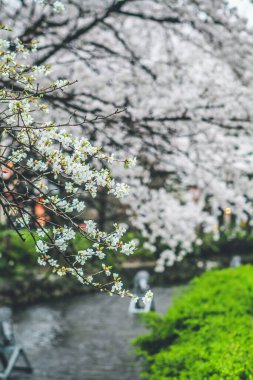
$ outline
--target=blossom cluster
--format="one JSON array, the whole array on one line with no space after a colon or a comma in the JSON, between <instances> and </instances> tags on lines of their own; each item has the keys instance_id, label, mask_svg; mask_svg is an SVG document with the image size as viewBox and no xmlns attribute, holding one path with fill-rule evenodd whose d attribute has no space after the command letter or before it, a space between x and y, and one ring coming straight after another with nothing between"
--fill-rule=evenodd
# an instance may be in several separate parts
<instances>
[{"instance_id":1,"label":"blossom cluster","mask_svg":"<svg viewBox=\"0 0 253 380\"><path fill-rule=\"evenodd\" d=\"M93 146L85 136L76 136L51 120L45 120L48 112L48 106L43 100L46 94L56 91L70 84L69 81L61 80L45 83L41 88L38 78L42 73L45 79L49 71L49 66L31 66L25 62L31 51L35 50L37 42L33 41L27 47L19 40L12 41L0 39L0 78L9 81L10 86L0 90L1 124L1 134L7 143L5 151L0 157L2 167L6 166L8 162L12 163L12 174L15 178L14 187L3 181L2 185L6 190L7 196L1 195L1 201L5 211L11 218L14 209L14 214L18 215L16 227L27 228L35 239L36 251L38 255L38 263L43 266L48 265L60 276L73 275L83 284L90 285L110 294L118 294L122 296L133 296L129 291L124 289L122 281L117 273L111 273L111 268L104 263L107 254L113 251L119 254L129 255L134 253L135 246L134 242L123 243L122 238L126 230L126 226L114 224L114 229L111 233L100 231L96 223L92 220L83 220L80 228L73 213L82 215L86 207L84 197L79 198L79 193L95 198L101 189L118 198L126 197L129 189L125 183L119 183L113 179L110 170L106 168L106 163L119 162L114 156L103 153L102 146ZM40 203L46 211L59 220L46 227L30 212L30 203L35 201ZM82 234L83 238L89 242L90 248L69 255L67 251L71 242L75 239L77 232ZM98 273L86 274L85 264L94 258L101 260L101 269ZM127 168L135 166L135 159L127 158L118 164ZM52 4L56 12L60 12L64 8L61 2L57 1ZM30 227L31 223L37 224L37 231L35 235ZM101 282L100 275L111 278L110 282ZM97 160L99 169L92 163ZM18 199L14 196L18 193Z\"/></svg>"}]
</instances>

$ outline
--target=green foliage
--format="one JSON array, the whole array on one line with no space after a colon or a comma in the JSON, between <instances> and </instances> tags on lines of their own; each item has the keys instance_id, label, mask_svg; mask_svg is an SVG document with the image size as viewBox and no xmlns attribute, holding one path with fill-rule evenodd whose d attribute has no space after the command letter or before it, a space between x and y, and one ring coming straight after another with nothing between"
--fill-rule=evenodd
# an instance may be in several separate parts
<instances>
[{"instance_id":1,"label":"green foliage","mask_svg":"<svg viewBox=\"0 0 253 380\"><path fill-rule=\"evenodd\" d=\"M18 234L13 230L2 228L4 229L0 229L0 277L7 277L11 276L22 275L28 272L39 271L45 271L45 267L40 267L37 263L38 255L35 250L35 244L30 234L26 230L22 230L22 234L25 241L22 241ZM135 260L138 259L146 260L153 257L149 251L142 248L144 239L136 233L132 232L128 232L123 239L124 242L128 242L133 239L137 239L140 244L134 255L128 258L124 255L113 253L108 254L106 261L105 261L107 265L113 265L115 269L119 269L120 265L125 261L131 259ZM90 247L91 245L89 241L83 238L82 234L77 234L74 240L68 248L68 254L73 254L80 250L84 250ZM98 258L92 263L95 269L102 264Z\"/></svg>"},{"instance_id":2,"label":"green foliage","mask_svg":"<svg viewBox=\"0 0 253 380\"><path fill-rule=\"evenodd\" d=\"M22 234L25 240L24 243L14 230L10 230L2 229L0 232L0 277L8 277L14 274L22 274L27 271L31 270L37 263L37 254L35 254L34 242L31 236L28 232L24 231L23 230Z\"/></svg>"},{"instance_id":3,"label":"green foliage","mask_svg":"<svg viewBox=\"0 0 253 380\"><path fill-rule=\"evenodd\" d=\"M135 339L134 343L137 347L137 351L145 360L145 369L142 376L151 380L163 380L167 379L182 380L222 380L253 379L253 266L244 266L239 268L211 271L192 281L187 289L181 296L174 300L174 303L165 316L161 316L155 313L150 313L143 317L150 332Z\"/></svg>"}]
</instances>

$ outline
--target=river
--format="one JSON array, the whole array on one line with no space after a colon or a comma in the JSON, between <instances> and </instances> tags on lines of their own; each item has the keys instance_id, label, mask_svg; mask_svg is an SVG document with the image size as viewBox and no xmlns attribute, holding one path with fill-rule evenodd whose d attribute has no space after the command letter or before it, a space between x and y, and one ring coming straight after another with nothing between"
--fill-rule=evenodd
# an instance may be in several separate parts
<instances>
[{"instance_id":1,"label":"river","mask_svg":"<svg viewBox=\"0 0 253 380\"><path fill-rule=\"evenodd\" d=\"M135 318L128 314L129 300L116 297L111 297L100 294L86 294L84 295L48 303L42 303L26 307L15 311L15 330L17 339L24 347L34 367L34 374L28 375L17 373L10 378L14 380L139 380L140 365L131 351L133 350L130 340L145 331L144 326L136 322ZM154 288L156 310L164 314L171 301L173 289L167 288Z\"/></svg>"}]
</instances>

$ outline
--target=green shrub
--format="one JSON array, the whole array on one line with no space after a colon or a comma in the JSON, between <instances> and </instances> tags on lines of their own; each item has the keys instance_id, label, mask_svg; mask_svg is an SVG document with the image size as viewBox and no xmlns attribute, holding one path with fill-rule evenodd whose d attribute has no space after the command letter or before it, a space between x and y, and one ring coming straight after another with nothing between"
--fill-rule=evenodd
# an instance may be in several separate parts
<instances>
[{"instance_id":1,"label":"green shrub","mask_svg":"<svg viewBox=\"0 0 253 380\"><path fill-rule=\"evenodd\" d=\"M173 305L163 317L155 313L148 313L144 318L150 332L135 339L134 343L137 347L137 351L144 359L143 377L152 380L163 380L167 379L182 380L203 380L207 379L216 380L227 379L231 380L242 379L253 379L253 266L244 266L239 268L211 271L192 281L182 295L175 300Z\"/></svg>"}]
</instances>

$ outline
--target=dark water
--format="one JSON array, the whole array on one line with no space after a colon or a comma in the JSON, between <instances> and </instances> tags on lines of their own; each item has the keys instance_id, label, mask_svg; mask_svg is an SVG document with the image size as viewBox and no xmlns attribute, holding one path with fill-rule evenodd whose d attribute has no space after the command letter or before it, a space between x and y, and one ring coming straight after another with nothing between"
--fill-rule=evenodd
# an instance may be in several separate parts
<instances>
[{"instance_id":1,"label":"dark water","mask_svg":"<svg viewBox=\"0 0 253 380\"><path fill-rule=\"evenodd\" d=\"M105 296L101 294L91 294L50 303L39 304L27 307L15 313L15 329L18 341L23 344L34 367L34 373L30 375L16 374L10 378L14 380L117 380L138 380L140 365L131 352L132 348L128 341L144 331L144 327L128 314L129 300L120 298ZM171 301L172 289L154 288L156 308L159 312L165 312Z\"/></svg>"}]
</instances>

